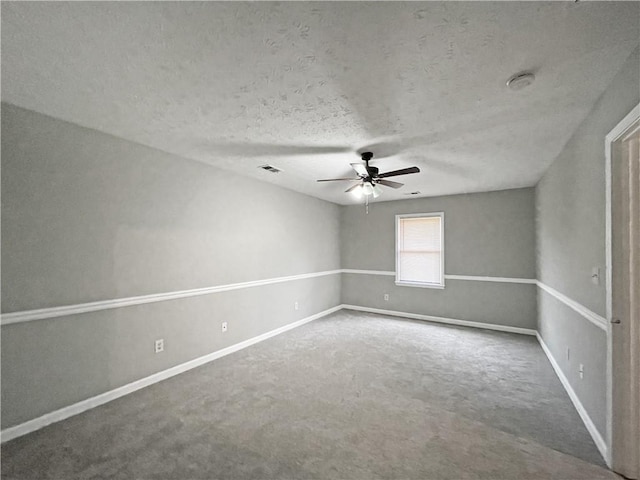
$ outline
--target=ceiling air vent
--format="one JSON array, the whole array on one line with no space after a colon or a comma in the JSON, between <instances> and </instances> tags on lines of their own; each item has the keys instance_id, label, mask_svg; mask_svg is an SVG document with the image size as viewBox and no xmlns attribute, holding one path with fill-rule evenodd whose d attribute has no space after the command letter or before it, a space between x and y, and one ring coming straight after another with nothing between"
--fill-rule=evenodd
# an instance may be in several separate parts
<instances>
[{"instance_id":1,"label":"ceiling air vent","mask_svg":"<svg viewBox=\"0 0 640 480\"><path fill-rule=\"evenodd\" d=\"M278 173L282 171L280 170L275 167L271 165L265 164L267 165L263 165L259 166L259 168L272 173Z\"/></svg>"}]
</instances>

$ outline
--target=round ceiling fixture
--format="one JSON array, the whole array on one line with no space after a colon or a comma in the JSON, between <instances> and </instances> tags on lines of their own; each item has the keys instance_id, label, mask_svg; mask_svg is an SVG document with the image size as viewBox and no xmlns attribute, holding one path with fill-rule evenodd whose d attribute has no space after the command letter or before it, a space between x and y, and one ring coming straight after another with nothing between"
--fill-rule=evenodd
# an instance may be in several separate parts
<instances>
[{"instance_id":1,"label":"round ceiling fixture","mask_svg":"<svg viewBox=\"0 0 640 480\"><path fill-rule=\"evenodd\" d=\"M521 72L512 76L506 83L509 88L515 91L520 90L530 85L534 82L535 78L534 74L530 72Z\"/></svg>"}]
</instances>

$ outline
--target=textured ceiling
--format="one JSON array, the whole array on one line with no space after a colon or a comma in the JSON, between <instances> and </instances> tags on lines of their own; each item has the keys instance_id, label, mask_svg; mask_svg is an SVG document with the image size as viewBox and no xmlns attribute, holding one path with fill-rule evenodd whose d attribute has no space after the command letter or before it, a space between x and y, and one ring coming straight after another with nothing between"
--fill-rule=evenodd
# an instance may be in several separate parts
<instances>
[{"instance_id":1,"label":"textured ceiling","mask_svg":"<svg viewBox=\"0 0 640 480\"><path fill-rule=\"evenodd\" d=\"M351 176L350 163L360 160L355 151L370 146L378 158L372 163L383 171L417 165L422 172L392 179L406 183L400 191L387 188L378 201L398 199L417 189L425 196L534 186L640 40L640 2L583 2L442 2L410 3L382 2L272 3L120 2L18 3L2 2L2 100L33 110L341 204L356 203L352 196L343 193L350 183L316 183L315 179ZM505 82L512 74L530 68L538 77L531 87L517 92L506 89ZM283 171L274 175L256 168L268 162Z\"/></svg>"}]
</instances>

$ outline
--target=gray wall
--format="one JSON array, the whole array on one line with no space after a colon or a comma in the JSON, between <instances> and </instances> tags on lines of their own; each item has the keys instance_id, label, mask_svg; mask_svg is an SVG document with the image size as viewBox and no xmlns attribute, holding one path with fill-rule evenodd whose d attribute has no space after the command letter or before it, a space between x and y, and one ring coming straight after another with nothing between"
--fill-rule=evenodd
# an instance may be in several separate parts
<instances>
[{"instance_id":1,"label":"gray wall","mask_svg":"<svg viewBox=\"0 0 640 480\"><path fill-rule=\"evenodd\" d=\"M370 207L370 212L367 216L362 206L343 206L341 220L341 252L343 268L352 269L395 271L395 214L445 212L445 274L535 279L534 189L529 188L502 191L374 203ZM536 286L527 284L494 283L446 279L445 290L396 286L394 277L356 274L343 274L342 303L420 314L439 316L478 322L529 328L536 328ZM382 300L385 293L390 293L389 301Z\"/></svg>"},{"instance_id":2,"label":"gray wall","mask_svg":"<svg viewBox=\"0 0 640 480\"><path fill-rule=\"evenodd\" d=\"M211 286L336 269L340 268L338 206L2 103L2 313ZM2 326L2 428L11 426L338 305L340 301L340 274L92 313ZM165 353L153 354L154 339L165 339ZM223 335L219 324L229 321L229 331ZM296 300L301 306L297 312L292 306Z\"/></svg>"},{"instance_id":3,"label":"gray wall","mask_svg":"<svg viewBox=\"0 0 640 480\"><path fill-rule=\"evenodd\" d=\"M640 80L639 49L636 50L580 126L536 187L537 276L539 280L600 315L605 317L605 168L604 141L607 134L640 101ZM601 434L605 435L606 379L606 334L548 294L540 292L538 329ZM591 270L594 266L600 268L602 280L599 286L591 283ZM578 366L581 362L586 366L584 380L579 379ZM566 360L566 347L571 349L571 361Z\"/></svg>"}]
</instances>

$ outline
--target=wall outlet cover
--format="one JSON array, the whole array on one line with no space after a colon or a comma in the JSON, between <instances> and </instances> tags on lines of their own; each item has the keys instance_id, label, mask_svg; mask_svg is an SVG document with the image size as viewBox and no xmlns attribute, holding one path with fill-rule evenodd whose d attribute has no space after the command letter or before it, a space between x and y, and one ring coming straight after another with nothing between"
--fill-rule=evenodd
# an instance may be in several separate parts
<instances>
[{"instance_id":1,"label":"wall outlet cover","mask_svg":"<svg viewBox=\"0 0 640 480\"><path fill-rule=\"evenodd\" d=\"M159 353L163 351L164 351L164 340L162 339L157 339L155 342L155 353Z\"/></svg>"}]
</instances>

